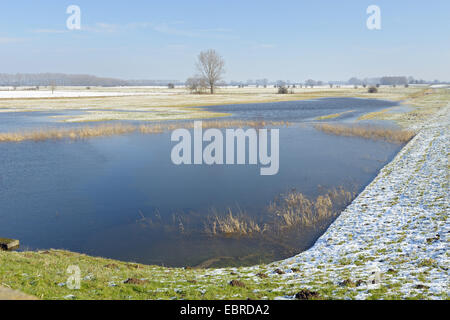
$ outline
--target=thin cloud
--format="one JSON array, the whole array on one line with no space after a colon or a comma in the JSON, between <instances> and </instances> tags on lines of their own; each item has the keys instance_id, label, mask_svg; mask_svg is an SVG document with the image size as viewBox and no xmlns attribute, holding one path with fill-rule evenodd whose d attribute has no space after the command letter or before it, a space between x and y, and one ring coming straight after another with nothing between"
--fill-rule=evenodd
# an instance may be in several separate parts
<instances>
[{"instance_id":1,"label":"thin cloud","mask_svg":"<svg viewBox=\"0 0 450 320\"><path fill-rule=\"evenodd\" d=\"M92 25L81 25L80 31L98 33L115 33L132 30L143 29L150 29L156 32L170 35L193 38L205 38L228 39L236 39L237 37L231 34L232 30L228 28L195 29L189 29L181 27L184 23L182 20L169 23L161 23L157 24L149 22L132 22L122 25L103 22L98 22ZM60 34L68 32L68 30L60 29L44 29L39 29L31 30L35 33Z\"/></svg>"},{"instance_id":2,"label":"thin cloud","mask_svg":"<svg viewBox=\"0 0 450 320\"><path fill-rule=\"evenodd\" d=\"M277 47L273 44L264 43L262 44L258 44L257 47L259 48L268 49Z\"/></svg>"},{"instance_id":3,"label":"thin cloud","mask_svg":"<svg viewBox=\"0 0 450 320\"><path fill-rule=\"evenodd\" d=\"M103 22L97 22L95 25L91 26L87 25L85 26L81 25L81 31L93 32L100 33L113 33L118 32L121 28L121 26L114 24L107 23Z\"/></svg>"},{"instance_id":4,"label":"thin cloud","mask_svg":"<svg viewBox=\"0 0 450 320\"><path fill-rule=\"evenodd\" d=\"M31 31L35 33L40 33L55 34L59 34L67 32L67 30L53 29L35 29Z\"/></svg>"},{"instance_id":5,"label":"thin cloud","mask_svg":"<svg viewBox=\"0 0 450 320\"><path fill-rule=\"evenodd\" d=\"M22 42L26 39L23 38L19 38L7 37L0 37L0 44L6 44Z\"/></svg>"},{"instance_id":6,"label":"thin cloud","mask_svg":"<svg viewBox=\"0 0 450 320\"><path fill-rule=\"evenodd\" d=\"M87 32L104 33L114 33L124 28L120 26L119 25L101 22L99 22L92 25L81 25L81 30L78 31L82 31ZM41 29L36 29L32 30L33 33L50 34L60 34L68 32L72 30L64 29L48 29L45 28Z\"/></svg>"},{"instance_id":7,"label":"thin cloud","mask_svg":"<svg viewBox=\"0 0 450 320\"><path fill-rule=\"evenodd\" d=\"M124 26L127 29L142 29L152 27L152 24L148 22L131 22L133 23L129 23Z\"/></svg>"},{"instance_id":8,"label":"thin cloud","mask_svg":"<svg viewBox=\"0 0 450 320\"><path fill-rule=\"evenodd\" d=\"M187 37L196 38L216 38L220 39L229 38L238 38L235 36L230 34L231 29L223 28L201 29L191 29L191 30L184 28L174 27L174 25L179 25L183 22L178 22L176 23L161 23L153 26L153 30L157 32L171 35Z\"/></svg>"},{"instance_id":9,"label":"thin cloud","mask_svg":"<svg viewBox=\"0 0 450 320\"><path fill-rule=\"evenodd\" d=\"M150 28L154 25L148 22L133 22L121 25L102 22L98 22L91 26L82 26L80 30L84 31L100 33L115 33L125 31L140 29Z\"/></svg>"},{"instance_id":10,"label":"thin cloud","mask_svg":"<svg viewBox=\"0 0 450 320\"><path fill-rule=\"evenodd\" d=\"M185 49L188 47L184 44L170 44L166 46L169 47L167 48L181 50L181 49Z\"/></svg>"},{"instance_id":11,"label":"thin cloud","mask_svg":"<svg viewBox=\"0 0 450 320\"><path fill-rule=\"evenodd\" d=\"M197 37L200 35L196 32L189 31L187 30L174 28L169 25L165 23L163 23L157 25L153 27L153 31L154 30L161 33L173 35L189 37Z\"/></svg>"}]
</instances>

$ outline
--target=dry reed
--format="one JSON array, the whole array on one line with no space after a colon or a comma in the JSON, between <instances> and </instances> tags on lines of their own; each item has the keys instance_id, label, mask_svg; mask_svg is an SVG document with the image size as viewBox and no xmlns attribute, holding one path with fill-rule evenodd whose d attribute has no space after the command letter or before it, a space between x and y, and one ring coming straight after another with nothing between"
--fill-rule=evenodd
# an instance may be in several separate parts
<instances>
[{"instance_id":1,"label":"dry reed","mask_svg":"<svg viewBox=\"0 0 450 320\"><path fill-rule=\"evenodd\" d=\"M228 213L224 216L219 216L216 211L214 217L208 217L208 220L205 224L205 232L210 235L222 235L227 237L234 236L248 236L254 234L262 233L266 231L267 225L261 226L253 220L247 216L241 210L238 214L234 215L231 209L232 208L228 208Z\"/></svg>"},{"instance_id":2,"label":"dry reed","mask_svg":"<svg viewBox=\"0 0 450 320\"><path fill-rule=\"evenodd\" d=\"M117 135L134 132L137 129L133 126L127 125L117 124L115 125L110 125L90 126L74 128L41 129L27 132L5 133L0 133L0 142L20 142L29 140L36 141L50 140L71 139L81 139L93 137Z\"/></svg>"},{"instance_id":3,"label":"dry reed","mask_svg":"<svg viewBox=\"0 0 450 320\"><path fill-rule=\"evenodd\" d=\"M40 129L31 131L7 133L0 133L0 142L8 142L37 141L51 140L72 139L74 140L94 137L118 135L136 132L143 134L157 134L181 128L190 129L194 127L194 122L180 122L176 123L162 123L147 125L142 125L110 124L72 128L60 128ZM290 123L283 121L254 121L233 120L229 121L202 121L203 128L225 128L236 127L241 128L246 127L261 128L269 126L288 126Z\"/></svg>"},{"instance_id":4,"label":"dry reed","mask_svg":"<svg viewBox=\"0 0 450 320\"><path fill-rule=\"evenodd\" d=\"M315 120L327 120L337 118L345 114L355 112L355 110L350 110L348 111L347 111L339 113L331 114L317 117Z\"/></svg>"},{"instance_id":5,"label":"dry reed","mask_svg":"<svg viewBox=\"0 0 450 320\"><path fill-rule=\"evenodd\" d=\"M350 136L361 137L374 140L383 140L394 143L406 143L412 139L415 135L415 132L408 130L403 130L393 129L371 126L350 126L338 124L327 124L318 124L314 126L317 130L323 131L328 134L343 136Z\"/></svg>"},{"instance_id":6,"label":"dry reed","mask_svg":"<svg viewBox=\"0 0 450 320\"><path fill-rule=\"evenodd\" d=\"M329 192L314 199L309 199L301 193L294 191L280 196L277 200L272 202L260 216L260 222L257 222L241 211L234 215L230 208L225 215L214 214L207 219L204 229L207 234L214 236L223 236L227 237L236 236L251 236L263 234L266 235L277 235L289 229L300 227L318 227L329 221L337 216L339 212L353 201L355 194L340 187L329 191Z\"/></svg>"},{"instance_id":7,"label":"dry reed","mask_svg":"<svg viewBox=\"0 0 450 320\"><path fill-rule=\"evenodd\" d=\"M298 226L302 226L313 227L322 222L327 221L335 217L339 212L339 210L347 206L353 200L355 195L351 192L347 191L341 187L339 188L330 190L327 194L318 196L316 199L309 199L301 193L295 191L282 195L278 200L271 203L268 208L268 212L274 215L275 223L272 224L280 230L282 230Z\"/></svg>"}]
</instances>

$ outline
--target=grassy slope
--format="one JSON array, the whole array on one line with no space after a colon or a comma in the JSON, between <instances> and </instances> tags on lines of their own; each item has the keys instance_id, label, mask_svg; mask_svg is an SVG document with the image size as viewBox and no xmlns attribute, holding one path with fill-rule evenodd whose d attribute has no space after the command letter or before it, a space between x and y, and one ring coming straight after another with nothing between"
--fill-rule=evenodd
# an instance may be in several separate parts
<instances>
[{"instance_id":1,"label":"grassy slope","mask_svg":"<svg viewBox=\"0 0 450 320\"><path fill-rule=\"evenodd\" d=\"M23 253L11 252L0 252L0 285L20 290L26 293L34 295L42 299L62 299L66 298L87 299L245 299L273 298L282 294L294 294L300 290L293 285L281 291L275 290L281 286L285 287L282 278L276 279L272 278L262 279L247 271L247 277L244 270L239 271L239 277L233 275L233 268L221 269L219 274L215 269L180 269L149 266L110 260L59 250L51 250L42 252L27 252ZM66 269L71 265L77 265L81 270L81 290L72 290L61 284L66 282L69 276ZM130 278L145 280L143 284L127 284L123 282ZM228 282L238 279L245 283L245 287L233 287ZM274 271L266 266L261 266L261 272L269 272ZM66 297L72 294L76 297Z\"/></svg>"},{"instance_id":2,"label":"grassy slope","mask_svg":"<svg viewBox=\"0 0 450 320\"><path fill-rule=\"evenodd\" d=\"M0 252L0 286L18 289L43 299L190 299L262 299L294 294L304 288L304 284L294 281L286 281L284 277L273 272L276 267L269 265L263 265L250 269L246 268L204 269L179 269L140 265L93 257L61 250L52 250L43 252ZM449 102L449 90L436 90L431 96L417 90L407 91L405 95L398 94L397 99L405 100L419 108L409 113L401 115L389 114L395 119L406 125L410 121L417 122ZM340 286L318 270L310 282L306 279L308 286L315 288L322 298L340 298L349 292L345 286ZM65 272L70 265L77 265L81 270L81 290L70 290L64 284L70 275ZM372 292L371 298L396 298L396 296L386 296L382 290ZM144 279L142 284L127 284L123 282L129 278ZM245 283L245 287L232 287L229 282L238 279ZM259 272L270 275L267 279L254 275ZM392 95L383 96L377 98L392 98ZM302 277L301 268L298 275ZM398 89L404 94L404 89ZM416 298L422 298L419 294Z\"/></svg>"}]
</instances>

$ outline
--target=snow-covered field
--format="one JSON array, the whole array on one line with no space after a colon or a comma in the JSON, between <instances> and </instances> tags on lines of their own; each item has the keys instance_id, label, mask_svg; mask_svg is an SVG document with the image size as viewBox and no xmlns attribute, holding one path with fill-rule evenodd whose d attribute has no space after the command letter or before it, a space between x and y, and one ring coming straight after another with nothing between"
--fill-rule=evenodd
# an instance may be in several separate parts
<instances>
[{"instance_id":1,"label":"snow-covered field","mask_svg":"<svg viewBox=\"0 0 450 320\"><path fill-rule=\"evenodd\" d=\"M81 91L55 91L52 93L51 91L23 90L18 90L16 91L0 91L0 99L8 99L49 98L67 98L90 97L105 97L124 96L147 95L166 95L171 93L164 92L166 93L141 92L99 91L87 91L89 90Z\"/></svg>"}]
</instances>

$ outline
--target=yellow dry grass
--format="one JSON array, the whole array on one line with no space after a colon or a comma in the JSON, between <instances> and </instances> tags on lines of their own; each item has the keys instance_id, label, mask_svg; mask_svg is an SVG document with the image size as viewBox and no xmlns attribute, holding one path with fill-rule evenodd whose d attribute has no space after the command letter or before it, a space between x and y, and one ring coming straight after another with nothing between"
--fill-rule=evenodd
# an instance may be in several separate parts
<instances>
[{"instance_id":1,"label":"yellow dry grass","mask_svg":"<svg viewBox=\"0 0 450 320\"><path fill-rule=\"evenodd\" d=\"M415 136L415 132L410 130L402 130L379 127L368 125L365 126L361 125L350 125L334 124L325 123L313 126L318 130L322 131L328 134L343 136L349 136L360 137L368 139L377 140L383 140L394 143L405 143L411 140Z\"/></svg>"},{"instance_id":2,"label":"yellow dry grass","mask_svg":"<svg viewBox=\"0 0 450 320\"><path fill-rule=\"evenodd\" d=\"M405 91L402 99L402 104L413 107L413 110L406 112L387 112L394 109L387 109L380 111L366 114L359 118L359 120L389 120L394 121L403 128L408 128L413 124L425 121L438 112L443 108L448 108L450 105L450 88L422 88L422 89L409 92Z\"/></svg>"},{"instance_id":3,"label":"yellow dry grass","mask_svg":"<svg viewBox=\"0 0 450 320\"><path fill-rule=\"evenodd\" d=\"M355 110L349 110L344 112L333 114L318 117L314 120L325 120L337 118L347 113L355 112Z\"/></svg>"},{"instance_id":4,"label":"yellow dry grass","mask_svg":"<svg viewBox=\"0 0 450 320\"><path fill-rule=\"evenodd\" d=\"M132 93L137 95L120 96L48 98L16 98L0 99L0 113L7 112L25 112L42 111L51 112L69 110L84 111L78 115L68 115L59 117L61 121L70 122L82 122L119 120L156 121L190 119L206 119L226 116L229 114L210 111L206 106L303 100L336 97L353 97L399 101L415 106L417 109L411 112L402 114L390 113L373 114L372 117L377 119L386 117L406 126L409 122L423 119L434 113L430 106L434 109L439 107L434 101L439 101L445 104L448 103L448 89L432 89L425 87L410 86L409 88L399 87L395 88L382 86L377 93L368 94L367 89L361 87L356 89L352 87L330 88L319 87L313 88L300 88L294 89L294 94L284 95L279 95L276 88L218 88L217 94L211 95L207 94L201 95L191 94L184 88L169 89L165 88L134 87L122 88L91 88L91 90L113 93ZM60 90L69 91L83 91L83 88L67 87L61 87ZM433 104L428 102L433 99ZM424 104L427 108L421 108Z\"/></svg>"},{"instance_id":5,"label":"yellow dry grass","mask_svg":"<svg viewBox=\"0 0 450 320\"><path fill-rule=\"evenodd\" d=\"M363 115L358 118L359 121L364 120L368 120L381 119L392 109L388 108L380 111L368 113Z\"/></svg>"},{"instance_id":6,"label":"yellow dry grass","mask_svg":"<svg viewBox=\"0 0 450 320\"><path fill-rule=\"evenodd\" d=\"M109 136L130 133L135 131L136 127L129 125L116 124L114 125L104 125L87 127L52 129L41 129L32 131L24 132L4 133L0 133L0 142L20 142L28 140L36 141L68 139L81 139L102 136Z\"/></svg>"},{"instance_id":7,"label":"yellow dry grass","mask_svg":"<svg viewBox=\"0 0 450 320\"><path fill-rule=\"evenodd\" d=\"M242 211L237 214L233 214L232 210L229 207L228 212L225 216L220 216L216 213L213 218L209 218L207 223L205 223L205 229L206 233L214 236L218 235L227 236L225 237L234 236L247 236L264 232L266 228L260 225L245 215Z\"/></svg>"},{"instance_id":8,"label":"yellow dry grass","mask_svg":"<svg viewBox=\"0 0 450 320\"><path fill-rule=\"evenodd\" d=\"M326 195L320 195L315 199L309 199L301 193L297 192L292 192L282 195L279 200L271 203L268 211L273 214L276 220L275 225L281 230L299 226L299 225L312 227L323 221L329 220L339 214L338 209L346 206L351 203L355 195L351 192L345 190L343 187L330 190Z\"/></svg>"},{"instance_id":9,"label":"yellow dry grass","mask_svg":"<svg viewBox=\"0 0 450 320\"><path fill-rule=\"evenodd\" d=\"M200 114L204 118L209 117L208 113L213 113L208 108L200 109L191 107L203 107L217 105L254 103L303 100L332 97L351 97L372 98L394 100L404 100L409 96L422 94L424 88L394 88L382 87L377 94L369 94L365 88L300 88L294 89L294 94L284 95L279 95L276 88L219 88L215 95L201 95L189 94L186 89L178 88L172 90L160 88L96 88L95 91L136 93L140 95L92 97L60 98L30 98L0 99L0 112L10 112L78 110L85 111L86 114L79 116L74 115L66 119L66 121L76 120L81 121L120 120L141 120L145 117L158 116L162 116L157 120L172 120L183 112L187 118L190 113ZM71 92L75 88L69 88Z\"/></svg>"},{"instance_id":10,"label":"yellow dry grass","mask_svg":"<svg viewBox=\"0 0 450 320\"><path fill-rule=\"evenodd\" d=\"M19 142L31 140L36 141L70 139L82 139L103 136L108 136L126 134L136 132L143 134L157 134L181 128L192 129L195 123L192 122L179 122L175 123L163 123L144 125L108 124L92 126L86 126L74 128L65 128L41 129L23 132L4 133L0 133L0 142ZM229 128L233 127L240 128L248 127L261 128L269 126L287 126L290 124L285 121L255 121L231 120L229 121L202 121L203 128Z\"/></svg>"},{"instance_id":11,"label":"yellow dry grass","mask_svg":"<svg viewBox=\"0 0 450 320\"><path fill-rule=\"evenodd\" d=\"M229 207L225 215L221 215L214 211L214 215L209 217L205 223L205 231L208 235L231 237L252 236L260 234L269 235L274 235L279 234L289 229L300 227L315 227L337 216L341 210L353 201L355 194L341 187L332 189L325 194L321 195L314 199L310 199L301 193L293 191L286 194L282 194L278 199L270 203L259 218L260 222L256 221L240 210L234 214Z\"/></svg>"}]
</instances>

